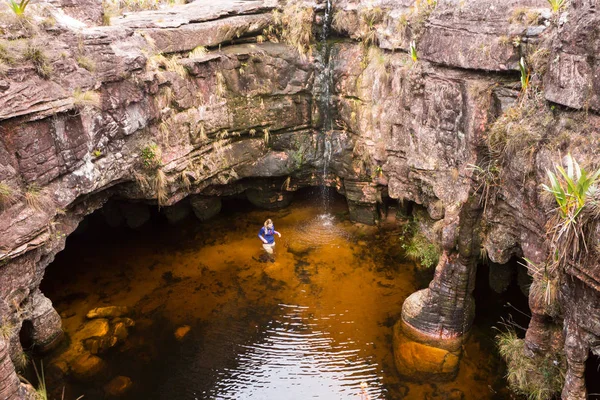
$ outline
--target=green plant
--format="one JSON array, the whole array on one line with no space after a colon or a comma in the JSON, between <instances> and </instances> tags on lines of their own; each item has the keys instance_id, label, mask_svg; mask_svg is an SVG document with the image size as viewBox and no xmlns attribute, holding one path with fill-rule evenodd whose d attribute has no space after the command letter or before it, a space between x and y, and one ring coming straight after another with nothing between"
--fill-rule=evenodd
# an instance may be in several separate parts
<instances>
[{"instance_id":1,"label":"green plant","mask_svg":"<svg viewBox=\"0 0 600 400\"><path fill-rule=\"evenodd\" d=\"M383 10L379 7L367 7L359 9L359 33L363 44L366 48L377 43L377 24L381 23L385 14Z\"/></svg>"},{"instance_id":2,"label":"green plant","mask_svg":"<svg viewBox=\"0 0 600 400\"><path fill-rule=\"evenodd\" d=\"M34 369L38 383L36 390L37 399L42 400L48 400L47 389L45 379L44 369L42 360L40 367L41 373L38 369L34 361L33 365Z\"/></svg>"},{"instance_id":3,"label":"green plant","mask_svg":"<svg viewBox=\"0 0 600 400\"><path fill-rule=\"evenodd\" d=\"M538 305L542 306L546 314L552 316L558 316L559 310L558 296L560 271L545 263L542 265L537 265L525 257L526 264L522 264L529 270L530 274L534 279L529 289L529 297Z\"/></svg>"},{"instance_id":4,"label":"green plant","mask_svg":"<svg viewBox=\"0 0 600 400\"><path fill-rule=\"evenodd\" d=\"M428 241L426 237L419 233L416 233L404 247L405 253L408 258L419 263L422 268L428 269L436 266L439 260L440 254L439 248L434 244Z\"/></svg>"},{"instance_id":5,"label":"green plant","mask_svg":"<svg viewBox=\"0 0 600 400\"><path fill-rule=\"evenodd\" d=\"M102 152L100 150L96 149L95 148L92 152L92 156L96 158L100 157L102 156Z\"/></svg>"},{"instance_id":6,"label":"green plant","mask_svg":"<svg viewBox=\"0 0 600 400\"><path fill-rule=\"evenodd\" d=\"M562 390L566 367L565 356L560 352L550 352L544 355L528 356L525 351L525 341L519 337L511 326L507 331L499 333L496 337L496 342L500 354L507 363L507 379L512 390L526 396L530 400L549 400Z\"/></svg>"},{"instance_id":7,"label":"green plant","mask_svg":"<svg viewBox=\"0 0 600 400\"><path fill-rule=\"evenodd\" d=\"M162 154L160 149L157 144L152 143L142 148L140 155L142 162L144 168L152 170L157 169L162 166L161 156Z\"/></svg>"},{"instance_id":8,"label":"green plant","mask_svg":"<svg viewBox=\"0 0 600 400\"><path fill-rule=\"evenodd\" d=\"M597 185L600 175L600 169L594 172L589 172L584 168L580 167L576 160L569 154L565 158L566 169L561 165L555 164L555 172L547 171L549 185L543 184L542 188L553 195L557 205L557 212L554 217L549 223L549 230L555 262L565 267L569 260L578 260L583 250L587 253L586 237L591 224L598 220L597 205L598 189ZM588 200L592 201L595 206L589 207Z\"/></svg>"},{"instance_id":9,"label":"green plant","mask_svg":"<svg viewBox=\"0 0 600 400\"><path fill-rule=\"evenodd\" d=\"M99 93L92 91L83 91L79 88L76 88L73 93L73 103L75 107L80 108L100 108L101 104L101 99Z\"/></svg>"},{"instance_id":10,"label":"green plant","mask_svg":"<svg viewBox=\"0 0 600 400\"><path fill-rule=\"evenodd\" d=\"M49 79L53 71L53 69L47 57L43 51L39 46L33 44L29 44L26 49L24 53L24 59L32 62L34 66L35 70L38 75L44 79Z\"/></svg>"},{"instance_id":11,"label":"green plant","mask_svg":"<svg viewBox=\"0 0 600 400\"><path fill-rule=\"evenodd\" d=\"M561 11L566 4L566 0L548 0L549 3L551 7L552 12L557 12Z\"/></svg>"},{"instance_id":12,"label":"green plant","mask_svg":"<svg viewBox=\"0 0 600 400\"><path fill-rule=\"evenodd\" d=\"M18 197L16 191L9 185L3 182L0 182L0 206L5 207L14 204Z\"/></svg>"},{"instance_id":13,"label":"green plant","mask_svg":"<svg viewBox=\"0 0 600 400\"><path fill-rule=\"evenodd\" d=\"M11 10L18 16L20 16L24 14L27 6L30 2L30 0L22 0L18 2L14 0L8 0L8 3Z\"/></svg>"},{"instance_id":14,"label":"green plant","mask_svg":"<svg viewBox=\"0 0 600 400\"><path fill-rule=\"evenodd\" d=\"M417 51L415 41L412 41L410 44L410 55L413 62L416 62L418 59Z\"/></svg>"},{"instance_id":15,"label":"green plant","mask_svg":"<svg viewBox=\"0 0 600 400\"><path fill-rule=\"evenodd\" d=\"M87 57L80 55L82 56L78 56L76 60L78 65L82 68L86 69L90 72L94 72L96 68L96 66L95 62L91 59Z\"/></svg>"},{"instance_id":16,"label":"green plant","mask_svg":"<svg viewBox=\"0 0 600 400\"><path fill-rule=\"evenodd\" d=\"M529 87L530 76L530 72L527 66L523 57L522 56L519 62L519 66L521 77L521 89L522 93L526 93Z\"/></svg>"}]
</instances>

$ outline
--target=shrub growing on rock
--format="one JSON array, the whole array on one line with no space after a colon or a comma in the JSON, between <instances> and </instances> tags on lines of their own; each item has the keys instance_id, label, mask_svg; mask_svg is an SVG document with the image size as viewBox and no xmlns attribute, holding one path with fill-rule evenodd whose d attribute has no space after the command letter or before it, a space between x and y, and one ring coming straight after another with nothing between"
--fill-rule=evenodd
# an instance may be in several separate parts
<instances>
[{"instance_id":1,"label":"shrub growing on rock","mask_svg":"<svg viewBox=\"0 0 600 400\"><path fill-rule=\"evenodd\" d=\"M518 393L526 396L530 400L548 400L552 398L561 391L564 383L564 372L566 369L566 363L564 355L560 352L549 353L542 356L535 356L531 358L525 354L525 341L518 336L513 328L509 328L508 330L497 335L496 340L500 354L505 360L507 364L507 378L511 389Z\"/></svg>"}]
</instances>

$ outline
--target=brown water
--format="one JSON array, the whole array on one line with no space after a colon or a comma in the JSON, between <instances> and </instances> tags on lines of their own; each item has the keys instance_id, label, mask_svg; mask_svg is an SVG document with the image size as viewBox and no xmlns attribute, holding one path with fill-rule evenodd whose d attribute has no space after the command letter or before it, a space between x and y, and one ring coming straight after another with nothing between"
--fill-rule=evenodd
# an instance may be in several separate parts
<instances>
[{"instance_id":1,"label":"brown water","mask_svg":"<svg viewBox=\"0 0 600 400\"><path fill-rule=\"evenodd\" d=\"M370 399L443 399L462 391L466 399L507 398L502 377L503 366L493 353L489 333L483 334L476 329L466 346L458 377L451 383L406 382L397 376L393 363L391 337L393 323L398 320L403 300L415 290L426 285L431 276L416 273L414 266L403 262L397 228L380 229L356 225L347 220L344 201L333 201L331 215L323 216L316 202L309 197L284 210L264 211L242 206L242 210L226 212L205 224L191 220L175 227L156 220L141 231L103 228L92 219L87 233L70 238L66 249L47 270L42 288L64 318L64 329L71 340L48 359L72 360L83 351L78 334L87 312L94 307L110 305L128 305L136 323L125 343L101 356L109 362L108 372L92 382L82 383L72 379L48 382L56 394L66 387L66 400L84 394L86 399L104 398L102 386L116 375L130 376L134 384L125 399L359 399L361 381L367 382ZM262 250L257 234L265 218L272 218L283 237L277 240L274 262L260 262ZM172 334L180 325L190 325L190 333L180 342Z\"/></svg>"}]
</instances>

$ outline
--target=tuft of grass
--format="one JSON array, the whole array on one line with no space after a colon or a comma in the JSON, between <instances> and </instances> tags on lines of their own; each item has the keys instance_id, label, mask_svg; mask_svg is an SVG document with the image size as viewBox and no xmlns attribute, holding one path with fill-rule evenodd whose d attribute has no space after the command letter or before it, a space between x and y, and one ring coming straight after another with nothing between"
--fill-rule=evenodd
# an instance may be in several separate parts
<instances>
[{"instance_id":1,"label":"tuft of grass","mask_svg":"<svg viewBox=\"0 0 600 400\"><path fill-rule=\"evenodd\" d=\"M2 323L0 326L0 337L2 337L5 341L9 341L15 331L15 325L11 322L6 319L7 318L2 318Z\"/></svg>"},{"instance_id":2,"label":"tuft of grass","mask_svg":"<svg viewBox=\"0 0 600 400\"><path fill-rule=\"evenodd\" d=\"M78 56L76 60L78 65L82 68L86 69L90 72L94 72L96 70L96 66L95 62L91 59L85 56Z\"/></svg>"},{"instance_id":3,"label":"tuft of grass","mask_svg":"<svg viewBox=\"0 0 600 400\"><path fill-rule=\"evenodd\" d=\"M167 179L165 174L162 168L157 168L152 184L152 186L156 196L158 205L159 207L165 205L168 199L167 192Z\"/></svg>"},{"instance_id":4,"label":"tuft of grass","mask_svg":"<svg viewBox=\"0 0 600 400\"><path fill-rule=\"evenodd\" d=\"M49 79L53 72L53 68L43 50L38 46L34 44L29 44L26 49L24 53L24 59L32 62L34 66L35 70L38 75L44 79Z\"/></svg>"},{"instance_id":5,"label":"tuft of grass","mask_svg":"<svg viewBox=\"0 0 600 400\"><path fill-rule=\"evenodd\" d=\"M81 109L84 108L101 108L101 102L100 93L93 91L82 91L80 88L76 88L73 93L73 102L74 106Z\"/></svg>"},{"instance_id":6,"label":"tuft of grass","mask_svg":"<svg viewBox=\"0 0 600 400\"><path fill-rule=\"evenodd\" d=\"M216 85L215 92L218 97L221 97L225 95L227 86L226 85L225 79L223 74L219 71L218 70L215 74L216 80Z\"/></svg>"},{"instance_id":7,"label":"tuft of grass","mask_svg":"<svg viewBox=\"0 0 600 400\"><path fill-rule=\"evenodd\" d=\"M541 265L537 265L525 257L526 264L521 264L527 268L533 278L533 281L529 289L529 297L533 299L535 304L542 305L546 314L552 316L557 316L560 310L559 309L558 295L559 291L559 279L560 275L557 270L546 264Z\"/></svg>"},{"instance_id":8,"label":"tuft of grass","mask_svg":"<svg viewBox=\"0 0 600 400\"><path fill-rule=\"evenodd\" d=\"M554 115L548 107L540 94L532 93L523 97L522 100L511 107L499 118L494 122L486 136L486 143L492 157L499 160L500 164L514 155L519 154L533 153L540 142L554 123Z\"/></svg>"},{"instance_id":9,"label":"tuft of grass","mask_svg":"<svg viewBox=\"0 0 600 400\"><path fill-rule=\"evenodd\" d=\"M15 15L20 16L24 15L27 6L30 2L30 0L23 0L16 2L18 1L12 0L8 0L8 4L10 8L15 14Z\"/></svg>"},{"instance_id":10,"label":"tuft of grass","mask_svg":"<svg viewBox=\"0 0 600 400\"><path fill-rule=\"evenodd\" d=\"M50 205L50 201L47 196L37 184L33 183L27 189L24 195L25 201L27 206L37 211L42 211Z\"/></svg>"},{"instance_id":11,"label":"tuft of grass","mask_svg":"<svg viewBox=\"0 0 600 400\"><path fill-rule=\"evenodd\" d=\"M208 50L203 46L198 46L192 50L189 54L189 57L192 58L199 58L205 56L208 52Z\"/></svg>"},{"instance_id":12,"label":"tuft of grass","mask_svg":"<svg viewBox=\"0 0 600 400\"><path fill-rule=\"evenodd\" d=\"M367 7L359 10L359 34L363 44L366 47L377 44L377 25L381 23L385 14L383 10L379 7Z\"/></svg>"},{"instance_id":13,"label":"tuft of grass","mask_svg":"<svg viewBox=\"0 0 600 400\"><path fill-rule=\"evenodd\" d=\"M555 214L548 224L548 233L551 238L551 245L555 263L560 266L566 267L569 261L578 261L584 253L588 253L587 239L594 224L600 218L595 209L600 171L591 172L580 166L569 153L564 160L565 165L555 165L555 172L547 170L549 185L542 184L543 190L553 195L556 201L557 206ZM590 201L595 204L590 208Z\"/></svg>"},{"instance_id":14,"label":"tuft of grass","mask_svg":"<svg viewBox=\"0 0 600 400\"><path fill-rule=\"evenodd\" d=\"M488 204L495 204L499 188L501 183L500 179L501 171L501 167L496 159L492 159L491 161L487 161L480 166L472 164L468 164L468 168L474 172L474 176L479 186L474 190L476 193L481 192L480 205L483 205L484 213L487 209Z\"/></svg>"},{"instance_id":15,"label":"tuft of grass","mask_svg":"<svg viewBox=\"0 0 600 400\"><path fill-rule=\"evenodd\" d=\"M16 369L22 371L26 369L30 362L31 361L29 355L24 351L22 351L16 355L14 360L15 366Z\"/></svg>"},{"instance_id":16,"label":"tuft of grass","mask_svg":"<svg viewBox=\"0 0 600 400\"><path fill-rule=\"evenodd\" d=\"M158 70L162 69L171 72L177 73L181 78L187 78L188 74L187 70L183 65L179 63L179 57L177 56L167 57L160 53L152 56L148 58L147 65L149 69L154 70Z\"/></svg>"},{"instance_id":17,"label":"tuft of grass","mask_svg":"<svg viewBox=\"0 0 600 400\"><path fill-rule=\"evenodd\" d=\"M313 23L315 15L314 8L299 4L286 7L282 13L276 10L272 13L274 24L267 29L262 34L270 40L275 42L282 41L296 49L303 59L312 54L311 44L314 42L313 27Z\"/></svg>"},{"instance_id":18,"label":"tuft of grass","mask_svg":"<svg viewBox=\"0 0 600 400\"><path fill-rule=\"evenodd\" d=\"M566 363L564 355L560 352L554 352L543 355L537 355L531 358L525 354L525 341L518 337L513 327L504 332L500 332L496 337L496 342L500 354L507 363L507 379L512 390L519 394L524 395L530 400L550 400L557 394L561 392L564 382Z\"/></svg>"},{"instance_id":19,"label":"tuft of grass","mask_svg":"<svg viewBox=\"0 0 600 400\"><path fill-rule=\"evenodd\" d=\"M189 191L191 187L191 184L190 177L189 177L187 169L180 173L180 179L184 188Z\"/></svg>"},{"instance_id":20,"label":"tuft of grass","mask_svg":"<svg viewBox=\"0 0 600 400\"><path fill-rule=\"evenodd\" d=\"M268 146L270 139L270 130L268 128L264 128L263 131L263 137L265 144L266 145Z\"/></svg>"},{"instance_id":21,"label":"tuft of grass","mask_svg":"<svg viewBox=\"0 0 600 400\"><path fill-rule=\"evenodd\" d=\"M3 208L11 205L15 203L18 197L18 193L9 185L3 182L0 182L0 206Z\"/></svg>"},{"instance_id":22,"label":"tuft of grass","mask_svg":"<svg viewBox=\"0 0 600 400\"><path fill-rule=\"evenodd\" d=\"M384 52L377 47L373 46L369 49L368 56L369 64L371 67L373 73L382 78L387 78L389 75L388 71L388 67L390 62L389 59Z\"/></svg>"}]
</instances>

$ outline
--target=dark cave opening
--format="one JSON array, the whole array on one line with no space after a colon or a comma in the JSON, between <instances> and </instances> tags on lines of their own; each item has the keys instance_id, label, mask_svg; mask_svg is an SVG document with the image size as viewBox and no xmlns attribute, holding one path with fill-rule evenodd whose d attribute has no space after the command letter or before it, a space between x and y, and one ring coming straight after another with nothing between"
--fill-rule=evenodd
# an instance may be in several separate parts
<instances>
[{"instance_id":1,"label":"dark cave opening","mask_svg":"<svg viewBox=\"0 0 600 400\"><path fill-rule=\"evenodd\" d=\"M29 320L25 320L22 324L21 328L19 332L19 338L22 348L26 351L32 350L34 345L33 336L33 323Z\"/></svg>"},{"instance_id":2,"label":"dark cave opening","mask_svg":"<svg viewBox=\"0 0 600 400\"><path fill-rule=\"evenodd\" d=\"M588 399L593 400L600 399L600 356L597 355L590 351L587 359L585 365L585 381L586 387L588 394Z\"/></svg>"}]
</instances>

